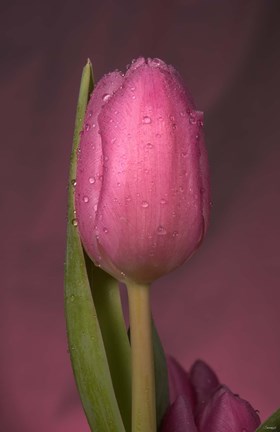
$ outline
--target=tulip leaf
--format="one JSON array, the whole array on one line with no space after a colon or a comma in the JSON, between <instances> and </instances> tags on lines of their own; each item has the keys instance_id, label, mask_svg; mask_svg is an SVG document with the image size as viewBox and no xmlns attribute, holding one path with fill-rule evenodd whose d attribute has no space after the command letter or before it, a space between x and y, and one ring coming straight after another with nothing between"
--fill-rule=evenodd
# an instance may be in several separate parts
<instances>
[{"instance_id":1,"label":"tulip leaf","mask_svg":"<svg viewBox=\"0 0 280 432\"><path fill-rule=\"evenodd\" d=\"M152 319L152 327L153 345L154 353L155 373L156 399L157 426L159 430L159 428L162 421L164 415L169 405L169 396L168 381L167 364L165 355L155 324Z\"/></svg>"},{"instance_id":2,"label":"tulip leaf","mask_svg":"<svg viewBox=\"0 0 280 432\"><path fill-rule=\"evenodd\" d=\"M256 432L273 431L277 432L280 431L280 409L279 409L271 415L256 431Z\"/></svg>"},{"instance_id":3,"label":"tulip leaf","mask_svg":"<svg viewBox=\"0 0 280 432\"><path fill-rule=\"evenodd\" d=\"M93 298L101 331L109 365L114 388L124 425L127 432L131 431L131 352L129 340L126 329L120 297L119 283L107 273L101 269L96 267L90 259L86 256L86 261Z\"/></svg>"},{"instance_id":4,"label":"tulip leaf","mask_svg":"<svg viewBox=\"0 0 280 432\"><path fill-rule=\"evenodd\" d=\"M104 345L95 307L92 296L86 268L83 250L77 229L74 208L74 189L76 173L76 154L79 141L79 137L89 96L93 88L93 78L91 64L89 60L83 70L78 101L71 159L69 185L66 264L65 265L65 310L69 350L76 382L88 422L92 432L125 432L117 401L115 395Z\"/></svg>"}]
</instances>

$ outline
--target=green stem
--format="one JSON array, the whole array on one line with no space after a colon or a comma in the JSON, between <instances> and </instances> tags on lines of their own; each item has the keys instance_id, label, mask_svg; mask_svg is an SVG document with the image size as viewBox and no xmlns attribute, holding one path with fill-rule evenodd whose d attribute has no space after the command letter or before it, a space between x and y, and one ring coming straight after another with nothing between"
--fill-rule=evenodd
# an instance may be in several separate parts
<instances>
[{"instance_id":1,"label":"green stem","mask_svg":"<svg viewBox=\"0 0 280 432\"><path fill-rule=\"evenodd\" d=\"M152 325L150 305L150 289L149 285L142 285L131 282L126 283L128 290L130 325L130 332L132 355L132 432L156 432L156 414L155 391L154 360L153 357L152 331Z\"/></svg>"}]
</instances>

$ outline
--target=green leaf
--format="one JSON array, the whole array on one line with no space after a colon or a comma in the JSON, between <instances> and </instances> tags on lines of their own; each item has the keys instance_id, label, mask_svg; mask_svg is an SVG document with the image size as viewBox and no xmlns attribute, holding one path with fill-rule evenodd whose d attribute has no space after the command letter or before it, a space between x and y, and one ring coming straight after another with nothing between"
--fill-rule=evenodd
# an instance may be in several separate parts
<instances>
[{"instance_id":1,"label":"green leaf","mask_svg":"<svg viewBox=\"0 0 280 432\"><path fill-rule=\"evenodd\" d=\"M86 255L86 260L89 278L91 286L93 298L101 331L109 365L114 388L124 425L127 432L131 431L131 352L129 340L127 334L120 297L119 284L115 279L101 269L96 267Z\"/></svg>"},{"instance_id":2,"label":"green leaf","mask_svg":"<svg viewBox=\"0 0 280 432\"><path fill-rule=\"evenodd\" d=\"M159 429L161 422L169 404L168 376L166 359L164 351L158 334L155 326L154 321L152 321L153 343L154 351L155 373L156 397L157 424L158 429Z\"/></svg>"},{"instance_id":3,"label":"green leaf","mask_svg":"<svg viewBox=\"0 0 280 432\"><path fill-rule=\"evenodd\" d=\"M256 431L257 432L264 432L273 431L277 432L280 431L280 409L279 409L269 417Z\"/></svg>"},{"instance_id":4,"label":"green leaf","mask_svg":"<svg viewBox=\"0 0 280 432\"><path fill-rule=\"evenodd\" d=\"M93 88L92 64L88 61L83 71L77 108L73 146L71 158L69 185L68 215L67 234L67 246L65 272L65 310L69 349L72 365L78 389L91 431L98 432L125 432L122 420L115 395L104 345L95 307L93 301L84 258L83 250L77 230L74 211L74 186L76 174L76 153L79 141L79 137L89 96Z\"/></svg>"}]
</instances>

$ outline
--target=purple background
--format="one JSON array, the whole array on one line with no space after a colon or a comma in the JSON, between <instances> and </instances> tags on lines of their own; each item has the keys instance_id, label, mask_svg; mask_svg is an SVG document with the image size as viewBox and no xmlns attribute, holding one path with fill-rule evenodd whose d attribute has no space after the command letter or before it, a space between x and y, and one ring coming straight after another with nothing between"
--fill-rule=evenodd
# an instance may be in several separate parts
<instances>
[{"instance_id":1,"label":"purple background","mask_svg":"<svg viewBox=\"0 0 280 432\"><path fill-rule=\"evenodd\" d=\"M196 358L203 358L215 369L221 380L259 409L263 419L280 406L279 282L280 158L280 58L279 1L261 0L148 0L56 1L40 2L32 0L28 2L7 2L2 7L3 30L1 75L2 165L2 238L1 344L0 372L1 432L66 432L88 431L75 388L67 352L63 306L63 267L65 248L67 182L75 109L82 66L88 57L92 59L96 79L115 68L124 69L133 57L141 55L161 58L178 69L194 95L198 108L205 111L205 130L211 168L213 206L211 227L201 250L180 269L157 282L153 290L153 306L156 322L166 350L176 356L187 369Z\"/></svg>"}]
</instances>

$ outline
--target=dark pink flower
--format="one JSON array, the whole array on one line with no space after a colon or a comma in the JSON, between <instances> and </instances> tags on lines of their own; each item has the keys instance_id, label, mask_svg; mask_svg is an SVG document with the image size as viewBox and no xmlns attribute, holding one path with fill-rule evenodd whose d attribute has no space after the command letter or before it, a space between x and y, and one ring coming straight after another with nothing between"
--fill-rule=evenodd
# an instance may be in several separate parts
<instances>
[{"instance_id":1,"label":"dark pink flower","mask_svg":"<svg viewBox=\"0 0 280 432\"><path fill-rule=\"evenodd\" d=\"M190 378L195 394L195 405L196 415L202 410L205 404L219 385L219 381L216 375L208 365L202 361L198 360L192 365L190 372Z\"/></svg>"},{"instance_id":2,"label":"dark pink flower","mask_svg":"<svg viewBox=\"0 0 280 432\"><path fill-rule=\"evenodd\" d=\"M260 420L258 415L249 403L238 396L233 394L226 386L220 386L213 394L212 396L207 402L203 410L198 418L198 423L199 431L204 432L210 432L214 431L219 432L253 432L260 424Z\"/></svg>"},{"instance_id":3,"label":"dark pink flower","mask_svg":"<svg viewBox=\"0 0 280 432\"><path fill-rule=\"evenodd\" d=\"M190 380L189 375L175 359L169 356L167 359L168 372L169 382L169 396L171 405L176 400L178 396L183 395L190 403L192 410L195 408L195 393L194 388Z\"/></svg>"},{"instance_id":4,"label":"dark pink flower","mask_svg":"<svg viewBox=\"0 0 280 432\"><path fill-rule=\"evenodd\" d=\"M183 396L178 396L175 402L171 406L168 411L164 419L162 426L160 430L162 432L197 432L197 428L195 424L190 402L188 399Z\"/></svg>"},{"instance_id":5,"label":"dark pink flower","mask_svg":"<svg viewBox=\"0 0 280 432\"><path fill-rule=\"evenodd\" d=\"M75 199L78 227L83 244L89 256L105 270L121 281L126 277L140 283L148 283L179 266L195 252L206 231L209 220L209 186L208 165L202 130L202 113L197 111L177 72L160 60L140 58L135 61L124 75L119 72L113 72L103 77L95 88L88 105L79 147Z\"/></svg>"},{"instance_id":6,"label":"dark pink flower","mask_svg":"<svg viewBox=\"0 0 280 432\"><path fill-rule=\"evenodd\" d=\"M171 397L171 404L163 420L161 427L161 432L254 432L260 424L260 418L256 412L249 403L231 392L227 387L220 384L216 375L204 362L199 361L194 364L189 375L183 369L175 360L169 358L168 362L170 391Z\"/></svg>"}]
</instances>

